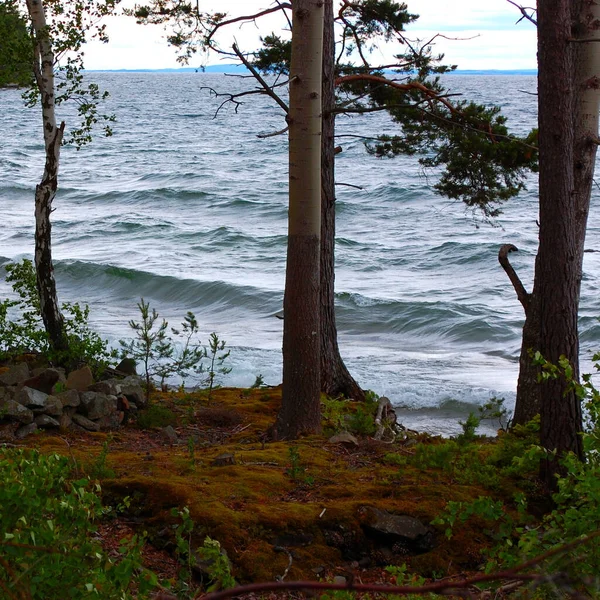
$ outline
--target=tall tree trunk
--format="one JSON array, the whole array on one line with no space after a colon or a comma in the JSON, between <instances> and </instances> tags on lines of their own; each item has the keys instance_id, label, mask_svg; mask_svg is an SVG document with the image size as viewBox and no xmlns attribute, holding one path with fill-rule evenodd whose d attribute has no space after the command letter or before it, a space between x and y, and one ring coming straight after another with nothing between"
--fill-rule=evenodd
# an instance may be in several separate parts
<instances>
[{"instance_id":1,"label":"tall tree trunk","mask_svg":"<svg viewBox=\"0 0 600 600\"><path fill-rule=\"evenodd\" d=\"M59 306L53 270L51 250L51 228L50 215L57 188L60 151L65 125L57 126L55 112L54 71L54 55L51 42L48 35L44 6L41 0L27 0L27 6L35 37L35 47L34 74L41 98L46 159L44 172L40 184L36 185L35 200L35 262L37 282L42 317L52 348L56 350L66 350L67 344L64 328L64 320Z\"/></svg>"},{"instance_id":2,"label":"tall tree trunk","mask_svg":"<svg viewBox=\"0 0 600 600\"><path fill-rule=\"evenodd\" d=\"M321 211L321 155L323 0L293 0L292 54L290 76L290 95L288 119L289 129L289 223L284 312L282 405L272 433L278 438L295 438L304 433L312 433L321 431L320 388L320 255Z\"/></svg>"},{"instance_id":3,"label":"tall tree trunk","mask_svg":"<svg viewBox=\"0 0 600 600\"><path fill-rule=\"evenodd\" d=\"M335 115L333 111L335 104L335 54L333 0L325 0L324 13L323 57L323 81L322 100L323 104L321 173L322 183L321 214L321 256L320 260L321 296L320 306L321 318L321 391L333 397L342 396L361 401L365 398L364 393L350 374L340 355L338 344L335 311L335 198Z\"/></svg>"},{"instance_id":4,"label":"tall tree trunk","mask_svg":"<svg viewBox=\"0 0 600 600\"><path fill-rule=\"evenodd\" d=\"M534 295L539 298L540 350L545 359L557 364L562 355L570 361L577 378L579 346L577 322L581 273L582 240L578 239L583 233L577 219L577 203L575 169L575 127L579 91L575 77L577 44L571 41L577 17L574 0L546 0L538 4L538 74L540 185L539 247L535 270ZM552 488L555 484L554 475L559 469L558 458L570 450L583 459L583 451L581 438L582 420L580 403L574 392L569 390L563 378L547 380L542 386L541 423L541 444L551 452L541 466L541 477Z\"/></svg>"}]
</instances>

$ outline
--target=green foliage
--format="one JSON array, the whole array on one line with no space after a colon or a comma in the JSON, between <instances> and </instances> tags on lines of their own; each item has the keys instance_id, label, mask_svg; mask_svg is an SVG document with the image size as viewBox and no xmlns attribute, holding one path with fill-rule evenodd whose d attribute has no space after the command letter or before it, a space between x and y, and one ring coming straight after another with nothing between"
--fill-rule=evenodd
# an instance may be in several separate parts
<instances>
[{"instance_id":1,"label":"green foliage","mask_svg":"<svg viewBox=\"0 0 600 600\"><path fill-rule=\"evenodd\" d=\"M208 398L211 399L213 389L220 387L219 381L219 377L227 374L231 372L231 368L223 366L230 355L230 351L225 351L226 342L220 339L216 333L212 332L209 337L209 348L204 350L204 355L208 360L208 366L201 365L198 372L204 372L206 375L202 382L208 389Z\"/></svg>"},{"instance_id":2,"label":"green foliage","mask_svg":"<svg viewBox=\"0 0 600 600\"><path fill-rule=\"evenodd\" d=\"M31 67L33 59L33 49L27 26L27 21L18 9L18 4L16 0L0 0L0 39L2 43L0 47L0 88L13 84L24 86L30 83L33 75Z\"/></svg>"},{"instance_id":3,"label":"green foliage","mask_svg":"<svg viewBox=\"0 0 600 600\"><path fill-rule=\"evenodd\" d=\"M177 421L176 415L168 408L159 404L150 404L146 409L139 411L137 422L142 429L150 429L160 427L165 427L170 425L174 425Z\"/></svg>"},{"instance_id":4,"label":"green foliage","mask_svg":"<svg viewBox=\"0 0 600 600\"><path fill-rule=\"evenodd\" d=\"M528 505L535 503L535 497L529 500L522 494L515 496L512 506L503 506L489 498L482 498L472 503L449 503L439 523L448 525L447 535L451 535L452 526L474 516L490 521L490 534L497 543L490 553L486 569L490 571L500 568L508 568L551 551L557 551L538 564L538 568L550 576L557 573L578 583L585 595L595 597L599 591L595 578L600 570L600 546L589 538L600 530L600 439L599 435L600 393L594 386L591 376L583 375L581 383L574 379L574 370L563 356L557 365L549 363L539 353L534 357L541 370L541 379L563 377L568 389L574 389L582 401L587 418L586 429L582 434L586 455L586 462L582 462L570 453L561 459L563 474L557 475L557 492L552 496L553 506L536 524L528 513ZM516 427L512 433L500 436L500 440L504 445L491 458L501 465L506 463L508 453L515 453L512 459L514 473L535 469L547 452L536 444L535 434L539 429L539 418L524 427ZM600 370L600 353L594 356L596 370ZM566 554L559 551L564 545L571 545Z\"/></svg>"},{"instance_id":5,"label":"green foliage","mask_svg":"<svg viewBox=\"0 0 600 600\"><path fill-rule=\"evenodd\" d=\"M132 341L120 340L121 355L142 363L145 379L146 394L149 398L153 379L157 377L162 387L169 376L178 375L183 379L193 373L206 374L202 382L208 386L210 398L213 389L218 386L218 377L229 373L231 369L223 366L224 361L229 357L230 351L223 352L226 344L214 332L209 335L209 348L201 346L197 337L199 326L195 315L191 312L186 313L180 329L171 328L171 333L176 336L182 336L184 340L180 343L168 334L168 323L164 318L161 320L157 311L142 299L137 305L140 312L140 321L130 320L129 325L136 335ZM208 364L202 364L204 359L208 360Z\"/></svg>"},{"instance_id":6,"label":"green foliage","mask_svg":"<svg viewBox=\"0 0 600 600\"><path fill-rule=\"evenodd\" d=\"M368 406L363 407L359 406L354 413L347 418L348 429L352 432L361 435L373 435L376 430L373 413Z\"/></svg>"},{"instance_id":7,"label":"green foliage","mask_svg":"<svg viewBox=\"0 0 600 600\"><path fill-rule=\"evenodd\" d=\"M123 600L148 597L148 593L157 583L155 575L144 569L141 563L141 549L144 540L136 536L129 540L122 540L119 561L107 557L94 536L94 520L103 514L99 493L99 486L93 486L88 479L70 481L70 468L67 459L55 454L44 456L35 451L1 449L0 454L0 567L0 587L4 599L58 600L63 598L80 599L97 596L107 600Z\"/></svg>"},{"instance_id":8,"label":"green foliage","mask_svg":"<svg viewBox=\"0 0 600 600\"><path fill-rule=\"evenodd\" d=\"M354 403L348 401L343 399L333 399L325 396L321 401L322 416L326 426L331 428L335 431L348 431L360 435L373 435L376 430L374 419L375 413L377 409L378 396L371 391L367 391L365 397L365 401L354 409Z\"/></svg>"},{"instance_id":9,"label":"green foliage","mask_svg":"<svg viewBox=\"0 0 600 600\"><path fill-rule=\"evenodd\" d=\"M196 554L204 563L210 578L210 583L205 590L209 592L235 587L236 583L231 573L230 564L227 558L223 553L219 542L207 536L204 540L203 546L194 552L192 538L195 527L188 508L184 506L182 510L172 509L172 515L182 520L175 530L176 554L181 565L178 582L176 584L176 591L179 597L192 597L194 590L192 575L192 568L196 559Z\"/></svg>"},{"instance_id":10,"label":"green foliage","mask_svg":"<svg viewBox=\"0 0 600 600\"><path fill-rule=\"evenodd\" d=\"M38 352L46 356L51 363L73 365L83 362L87 363L98 373L104 369L113 355L108 349L108 343L89 327L89 306L76 303L63 303L61 308L65 319L65 333L68 343L68 348L65 352L52 349L42 321L34 266L30 260L24 259L19 263L6 264L6 281L10 283L18 299L0 301L0 359L6 360L27 352Z\"/></svg>"},{"instance_id":11,"label":"green foliage","mask_svg":"<svg viewBox=\"0 0 600 600\"><path fill-rule=\"evenodd\" d=\"M65 139L63 143L73 143L78 149L91 141L93 129L100 127L106 137L112 135L111 124L116 120L114 115L101 114L98 109L99 104L108 98L108 92L102 91L96 83L86 81L84 77L84 46L87 40L96 40L107 43L106 25L101 23L103 18L115 13L119 0L64 0L44 3L48 27L38 35L47 37L52 46L55 59L56 92L55 101L57 106L69 102L76 107L79 119L77 124ZM33 77L34 84L23 95L27 106L35 106L40 100L40 90L37 83ZM32 38L32 43L38 42Z\"/></svg>"},{"instance_id":12,"label":"green foliage","mask_svg":"<svg viewBox=\"0 0 600 600\"><path fill-rule=\"evenodd\" d=\"M112 436L110 433L103 443L100 452L92 464L89 473L90 477L100 480L114 478L115 474L114 470L110 469L107 462L110 448L110 444L112 441Z\"/></svg>"},{"instance_id":13,"label":"green foliage","mask_svg":"<svg viewBox=\"0 0 600 600\"><path fill-rule=\"evenodd\" d=\"M297 479L307 470L301 464L300 454L297 446L289 446L288 452L289 456L289 465L286 470L286 474L293 480Z\"/></svg>"},{"instance_id":14,"label":"green foliage","mask_svg":"<svg viewBox=\"0 0 600 600\"><path fill-rule=\"evenodd\" d=\"M466 422L459 421L459 423L463 429L463 433L458 436L458 441L463 443L466 442L472 442L476 437L476 431L480 424L481 420L478 416L471 412L468 416Z\"/></svg>"}]
</instances>

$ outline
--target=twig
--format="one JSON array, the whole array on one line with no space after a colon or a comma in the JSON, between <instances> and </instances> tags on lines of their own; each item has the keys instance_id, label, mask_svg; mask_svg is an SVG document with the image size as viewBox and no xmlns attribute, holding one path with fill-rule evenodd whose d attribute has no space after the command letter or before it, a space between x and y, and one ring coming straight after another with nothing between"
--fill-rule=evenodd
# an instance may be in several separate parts
<instances>
[{"instance_id":1,"label":"twig","mask_svg":"<svg viewBox=\"0 0 600 600\"><path fill-rule=\"evenodd\" d=\"M364 188L365 187L352 184L341 182L335 182L335 185L348 187L361 190L364 190Z\"/></svg>"},{"instance_id":2,"label":"twig","mask_svg":"<svg viewBox=\"0 0 600 600\"><path fill-rule=\"evenodd\" d=\"M532 23L537 26L537 20L532 16L536 11L536 9L532 7L524 7L518 4L512 0L506 0L510 4L514 6L521 12L522 16L517 22L518 24L521 20L526 19ZM527 11L528 10L532 11L532 14L528 14Z\"/></svg>"},{"instance_id":3,"label":"twig","mask_svg":"<svg viewBox=\"0 0 600 600\"><path fill-rule=\"evenodd\" d=\"M289 572L290 569L292 565L293 560L292 555L287 548L286 548L282 546L275 546L274 549L275 552L284 552L287 554L289 561L287 566L282 576L277 578L278 581L283 582L283 581Z\"/></svg>"},{"instance_id":4,"label":"twig","mask_svg":"<svg viewBox=\"0 0 600 600\"><path fill-rule=\"evenodd\" d=\"M270 133L257 134L257 138L262 139L273 137L287 133L287 132L289 128L287 125L284 129Z\"/></svg>"}]
</instances>

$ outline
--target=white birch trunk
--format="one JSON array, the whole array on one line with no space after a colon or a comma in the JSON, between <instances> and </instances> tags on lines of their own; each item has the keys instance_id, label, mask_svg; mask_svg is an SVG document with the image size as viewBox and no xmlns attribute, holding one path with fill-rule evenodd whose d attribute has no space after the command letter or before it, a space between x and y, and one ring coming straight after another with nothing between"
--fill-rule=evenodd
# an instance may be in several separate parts
<instances>
[{"instance_id":1,"label":"white birch trunk","mask_svg":"<svg viewBox=\"0 0 600 600\"><path fill-rule=\"evenodd\" d=\"M57 188L60 151L65 124L57 126L55 112L54 57L51 41L49 37L44 6L41 0L26 0L27 7L35 36L35 49L34 72L41 99L44 141L46 156L44 172L41 182L36 186L35 199L35 265L42 318L52 347L58 350L63 350L67 347L64 335L64 320L59 307L53 270L51 251L51 228L50 215Z\"/></svg>"}]
</instances>

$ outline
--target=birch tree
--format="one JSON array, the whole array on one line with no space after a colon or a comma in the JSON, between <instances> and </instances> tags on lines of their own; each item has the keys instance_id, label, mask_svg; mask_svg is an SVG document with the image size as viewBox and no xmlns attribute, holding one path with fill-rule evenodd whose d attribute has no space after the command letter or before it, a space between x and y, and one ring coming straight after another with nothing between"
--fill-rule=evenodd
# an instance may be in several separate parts
<instances>
[{"instance_id":1,"label":"birch tree","mask_svg":"<svg viewBox=\"0 0 600 600\"><path fill-rule=\"evenodd\" d=\"M33 106L39 101L41 108L45 155L45 163L42 178L35 191L35 265L42 320L48 336L51 349L63 356L68 348L68 340L65 333L64 320L58 299L52 256L51 215L58 186L58 178L61 147L65 141L70 141L79 147L91 140L91 132L95 125L104 122L104 133L110 135L110 122L115 118L98 114L97 101L107 97L106 93L102 94L96 84L85 84L83 78L83 56L82 47L89 35L107 41L103 25L98 25L98 19L113 12L117 0L105 0L101 2L69 0L46 3L42 0L26 0L25 4L31 27L34 59L33 64L34 85L26 96L28 104ZM70 100L76 102L81 120L68 134L68 140L65 140L65 121L57 122L56 106ZM62 57L65 63L58 63ZM60 78L57 83L57 72Z\"/></svg>"}]
</instances>

